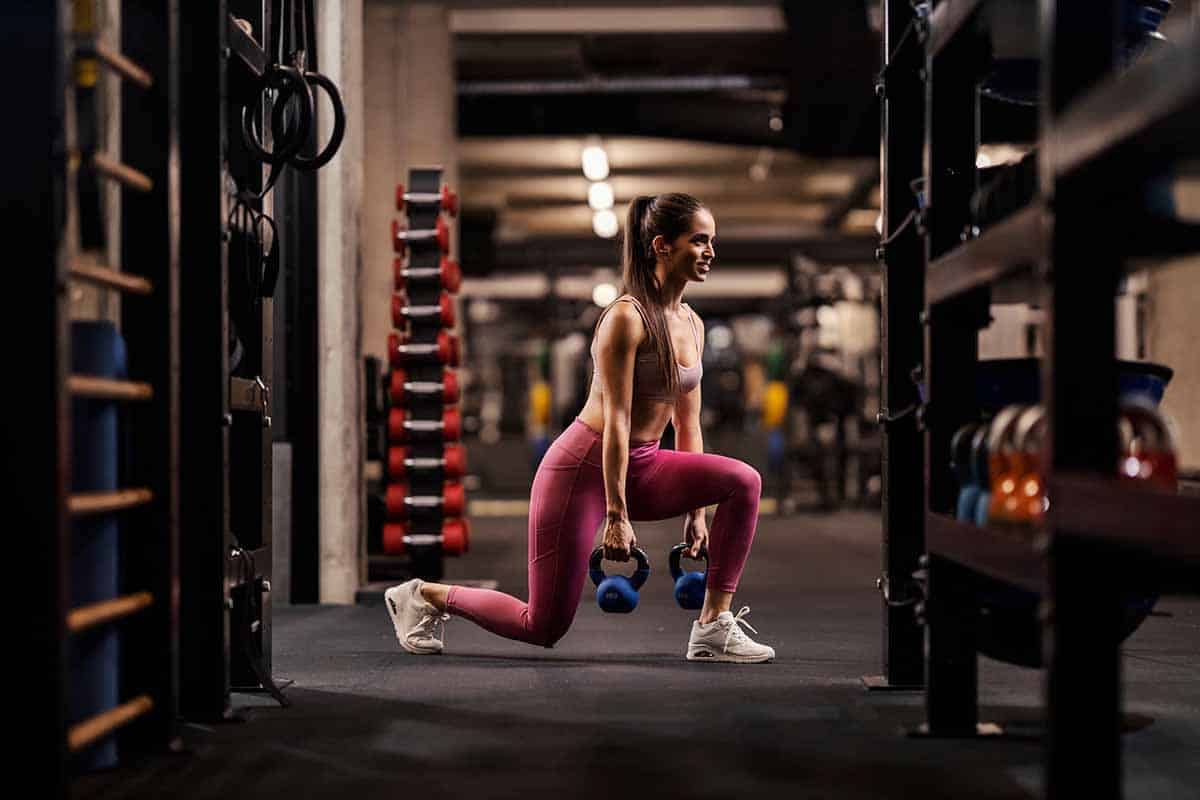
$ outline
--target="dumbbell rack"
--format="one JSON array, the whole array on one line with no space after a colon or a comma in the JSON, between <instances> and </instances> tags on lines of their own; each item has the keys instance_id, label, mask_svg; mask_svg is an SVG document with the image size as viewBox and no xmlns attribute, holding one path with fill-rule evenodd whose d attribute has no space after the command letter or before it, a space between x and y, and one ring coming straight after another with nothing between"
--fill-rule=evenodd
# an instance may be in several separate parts
<instances>
[{"instance_id":1,"label":"dumbbell rack","mask_svg":"<svg viewBox=\"0 0 1200 800\"><path fill-rule=\"evenodd\" d=\"M449 231L441 214L457 215L457 199L442 183L442 168L410 168L407 186L396 187L396 207L408 217L407 229L394 222L391 234L396 254L394 291L389 299L395 331L389 337L388 355L390 371L383 375L388 444L383 459L385 517L370 541L372 571L387 571L400 559L412 574L431 581L442 578L444 556L463 554L468 548L469 529L465 517L465 494L460 480L465 469L458 404L457 377L452 368L458 365L458 339L450 330L454 324L453 298L460 281L457 264L448 260ZM437 238L423 238L421 231L439 231Z\"/></svg>"},{"instance_id":2,"label":"dumbbell rack","mask_svg":"<svg viewBox=\"0 0 1200 800\"><path fill-rule=\"evenodd\" d=\"M21 532L21 560L34 580L15 615L34 627L19 643L17 686L39 704L21 724L34 752L51 763L36 778L39 797L68 797L75 754L117 735L122 750L161 751L178 747L179 678L178 373L179 233L173 215L179 208L178 115L170 101L177 78L177 12L170 3L125 4L121 43L101 41L94 29L71 31L85 7L61 3L32 3L8 22L19 27L23 47L5 48L6 71L28 77L15 83L13 104L31 117L13 130L15 159L5 184L16 249L35 258L9 275L11 296L21 298L20 330L10 331L10 370L21 379L12 389L5 429L5 484L13 499L9 529ZM127 346L130 381L71 375L69 290L83 284L123 294L120 329ZM122 431L118 491L78 494L70 489L72 401L118 403ZM71 608L72 521L101 514L121 514L120 595L111 599ZM69 673L68 654L76 637L120 625L120 704L91 718L69 721L67 708L73 682L83 677ZM87 68L120 77L122 95L120 152L81 152L80 127L96 122L76 113L76 68L87 61ZM121 186L120 264L80 249L80 207L75 178L90 169L100 181ZM50 54L51 70L29 70L29 54Z\"/></svg>"},{"instance_id":3,"label":"dumbbell rack","mask_svg":"<svg viewBox=\"0 0 1200 800\"><path fill-rule=\"evenodd\" d=\"M927 736L975 736L985 731L978 720L974 585L980 575L1042 595L1047 736L1044 780L1047 797L1121 796L1119 625L1122 566L1132 558L1194 574L1200 563L1200 499L1141 490L1115 480L1117 415L1114 299L1126 258L1200 251L1196 227L1150 216L1136 204L1142 182L1165 164L1197 155L1200 141L1200 31L1119 76L1112 76L1119 39L1118 4L1079 0L1041 0L1042 99L1039 108L1040 194L1031 204L980 232L973 227L968 204L977 182L979 40L976 36L987 0L949 0L913 11L908 0L885 0L884 13L884 247L887 348L892 358L908 356L923 339L925 392L910 415L892 411L885 434L894 444L924 424L924 513L915 525L905 504L907 528L891 528L889 546L928 554L924 610ZM976 416L977 331L988 324L988 308L993 291L1039 300L1047 315L1042 379L1048 424L1048 513L1039 528L981 528L951 519L956 486L946 458L953 432ZM914 606L913 591L898 568L892 575L889 618ZM902 499L885 493L885 520L897 523ZM924 178L924 207L912 210L910 181ZM889 382L893 397L915 394L898 379ZM919 657L908 640L898 653L906 662Z\"/></svg>"}]
</instances>

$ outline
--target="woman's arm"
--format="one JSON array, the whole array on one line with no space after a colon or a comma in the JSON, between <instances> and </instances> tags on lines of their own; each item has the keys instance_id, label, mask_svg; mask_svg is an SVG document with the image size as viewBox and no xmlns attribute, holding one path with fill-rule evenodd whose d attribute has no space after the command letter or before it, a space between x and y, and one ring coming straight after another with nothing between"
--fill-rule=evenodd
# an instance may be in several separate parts
<instances>
[{"instance_id":1,"label":"woman's arm","mask_svg":"<svg viewBox=\"0 0 1200 800\"><path fill-rule=\"evenodd\" d=\"M602 451L602 459L608 521L628 521L625 491L631 418L633 376L637 348L646 335L640 314L627 303L617 303L606 316L597 333L599 377L601 381L604 421Z\"/></svg>"}]
</instances>

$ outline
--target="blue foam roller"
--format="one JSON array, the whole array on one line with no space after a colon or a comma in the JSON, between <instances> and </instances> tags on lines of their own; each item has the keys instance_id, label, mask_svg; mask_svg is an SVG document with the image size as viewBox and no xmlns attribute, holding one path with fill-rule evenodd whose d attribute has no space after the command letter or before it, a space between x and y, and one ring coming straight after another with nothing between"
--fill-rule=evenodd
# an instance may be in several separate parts
<instances>
[{"instance_id":1,"label":"blue foam roller","mask_svg":"<svg viewBox=\"0 0 1200 800\"><path fill-rule=\"evenodd\" d=\"M119 413L113 401L77 398L72 401L71 491L109 491L118 489ZM69 716L74 723L119 705L119 639L116 627L105 626L70 637L70 681ZM72 607L114 598L119 594L119 519L114 513L81 518L72 524L70 602ZM126 355L124 343L114 325L104 322L74 322L72 326L72 373L111 378L126 378ZM117 739L108 736L78 756L78 767L85 770L109 769L118 765Z\"/></svg>"}]
</instances>

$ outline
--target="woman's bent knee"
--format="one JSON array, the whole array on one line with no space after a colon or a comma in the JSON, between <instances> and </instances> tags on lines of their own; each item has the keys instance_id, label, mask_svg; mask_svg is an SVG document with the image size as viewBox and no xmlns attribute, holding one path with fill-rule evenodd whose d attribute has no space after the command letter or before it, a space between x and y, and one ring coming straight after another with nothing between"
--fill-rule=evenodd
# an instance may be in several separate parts
<instances>
[{"instance_id":1,"label":"woman's bent knee","mask_svg":"<svg viewBox=\"0 0 1200 800\"><path fill-rule=\"evenodd\" d=\"M737 493L752 497L756 500L761 497L762 481L761 474L751 465L739 461L734 471Z\"/></svg>"}]
</instances>

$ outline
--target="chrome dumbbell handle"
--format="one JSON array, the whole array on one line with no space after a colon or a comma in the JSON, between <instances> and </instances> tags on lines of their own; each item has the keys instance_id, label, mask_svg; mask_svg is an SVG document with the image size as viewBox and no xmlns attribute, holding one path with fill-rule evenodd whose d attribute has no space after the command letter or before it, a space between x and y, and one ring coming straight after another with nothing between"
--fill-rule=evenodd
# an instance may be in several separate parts
<instances>
[{"instance_id":1,"label":"chrome dumbbell handle","mask_svg":"<svg viewBox=\"0 0 1200 800\"><path fill-rule=\"evenodd\" d=\"M431 433L441 432L444 428L445 424L442 420L406 420L403 424L405 429L416 432Z\"/></svg>"},{"instance_id":2,"label":"chrome dumbbell handle","mask_svg":"<svg viewBox=\"0 0 1200 800\"><path fill-rule=\"evenodd\" d=\"M432 509L440 508L444 503L443 497L439 496L406 496L404 500L405 505L415 508Z\"/></svg>"}]
</instances>

